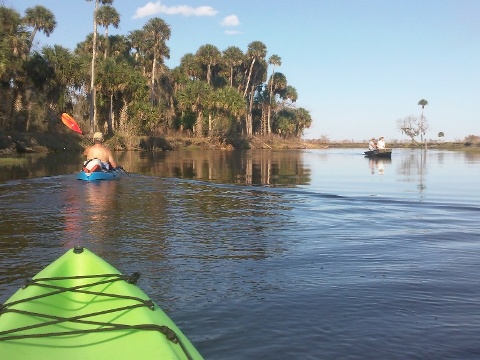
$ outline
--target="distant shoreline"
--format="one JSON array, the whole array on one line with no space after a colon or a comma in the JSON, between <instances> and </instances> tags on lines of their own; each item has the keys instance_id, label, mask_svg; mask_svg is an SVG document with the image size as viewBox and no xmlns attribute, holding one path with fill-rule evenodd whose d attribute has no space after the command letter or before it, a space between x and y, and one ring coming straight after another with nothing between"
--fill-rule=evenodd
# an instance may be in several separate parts
<instances>
[{"instance_id":1,"label":"distant shoreline","mask_svg":"<svg viewBox=\"0 0 480 360\"><path fill-rule=\"evenodd\" d=\"M145 136L126 139L116 134L105 142L107 146L116 151L169 151L186 149L191 150L225 150L248 149L268 149L272 150L291 149L320 149L343 148L368 148L368 142L329 141L294 139L284 139L279 136L254 136L248 141L243 141L235 146L212 138L178 137L173 136L165 137L149 137ZM0 155L7 156L22 153L38 153L38 154L63 151L80 152L89 144L85 138L73 133L0 133ZM480 152L480 142L475 143L467 142L428 142L427 149L459 150L464 151ZM399 148L424 149L426 144L414 143L397 143L387 144L387 147L395 149Z\"/></svg>"},{"instance_id":2,"label":"distant shoreline","mask_svg":"<svg viewBox=\"0 0 480 360\"><path fill-rule=\"evenodd\" d=\"M470 151L480 151L480 143L473 143L454 141L456 142L426 142L427 149L457 150ZM342 142L344 141L337 142L333 141L326 144L328 144L330 148L368 148L368 142ZM396 142L391 144L387 143L387 148L398 149L424 149L426 144L416 143L404 143ZM308 140L308 142L312 142L318 144L320 149L320 144L315 142L315 140Z\"/></svg>"}]
</instances>

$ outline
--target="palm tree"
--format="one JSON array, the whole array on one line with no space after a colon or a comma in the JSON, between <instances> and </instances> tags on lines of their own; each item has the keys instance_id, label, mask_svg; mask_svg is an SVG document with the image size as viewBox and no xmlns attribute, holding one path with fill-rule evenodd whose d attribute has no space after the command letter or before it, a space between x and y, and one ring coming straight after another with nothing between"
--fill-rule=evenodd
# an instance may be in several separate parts
<instances>
[{"instance_id":1,"label":"palm tree","mask_svg":"<svg viewBox=\"0 0 480 360\"><path fill-rule=\"evenodd\" d=\"M186 53L181 59L180 62L180 66L179 66L182 72L185 77L191 80L195 80L198 79L201 72L201 69L197 60L194 54L190 53Z\"/></svg>"},{"instance_id":2,"label":"palm tree","mask_svg":"<svg viewBox=\"0 0 480 360\"><path fill-rule=\"evenodd\" d=\"M311 125L312 119L310 114L306 109L302 108L297 108L299 109L295 109L295 116L296 126L295 133L296 137L300 138L303 134L303 132L305 128L309 128Z\"/></svg>"},{"instance_id":3,"label":"palm tree","mask_svg":"<svg viewBox=\"0 0 480 360\"><path fill-rule=\"evenodd\" d=\"M239 47L234 46L230 46L225 50L223 52L223 61L225 65L229 68L229 83L231 87L233 87L234 79L234 72L237 67L243 63L245 56Z\"/></svg>"},{"instance_id":4,"label":"palm tree","mask_svg":"<svg viewBox=\"0 0 480 360\"><path fill-rule=\"evenodd\" d=\"M295 124L295 116L294 109L284 108L275 115L273 127L276 133L280 135L284 138L288 137L294 133L296 127Z\"/></svg>"},{"instance_id":5,"label":"palm tree","mask_svg":"<svg viewBox=\"0 0 480 360\"><path fill-rule=\"evenodd\" d=\"M96 121L96 100L95 77L95 63L96 59L97 39L97 15L100 2L103 5L111 5L113 2L113 0L94 0L95 2L93 17L93 32L92 51L91 74L90 97L90 127L91 131L95 131ZM88 1L94 1L92 0L85 0Z\"/></svg>"},{"instance_id":6,"label":"palm tree","mask_svg":"<svg viewBox=\"0 0 480 360\"><path fill-rule=\"evenodd\" d=\"M100 7L97 13L97 23L105 28L105 32L106 44L105 48L104 59L106 59L108 55L109 45L108 27L111 25L115 28L119 27L120 20L120 16L116 9L108 4L104 6Z\"/></svg>"},{"instance_id":7,"label":"palm tree","mask_svg":"<svg viewBox=\"0 0 480 360\"><path fill-rule=\"evenodd\" d=\"M126 36L122 35L116 35L112 36L109 36L109 51L111 55L117 58L126 59L130 59L130 50L132 49L131 44Z\"/></svg>"},{"instance_id":8,"label":"palm tree","mask_svg":"<svg viewBox=\"0 0 480 360\"><path fill-rule=\"evenodd\" d=\"M209 124L209 131L216 136L227 138L231 134L237 134L237 129L240 122L240 116L244 114L246 110L246 105L245 100L242 95L235 89L229 86L225 86L212 91L210 94L208 104L209 116L211 115L215 120L215 127L213 124Z\"/></svg>"},{"instance_id":9,"label":"palm tree","mask_svg":"<svg viewBox=\"0 0 480 360\"><path fill-rule=\"evenodd\" d=\"M298 94L296 88L295 88L292 86L288 85L282 95L283 103L284 106L292 105L292 103L296 102L298 98Z\"/></svg>"},{"instance_id":10,"label":"palm tree","mask_svg":"<svg viewBox=\"0 0 480 360\"><path fill-rule=\"evenodd\" d=\"M243 96L246 97L248 91L250 91L249 102L249 107L247 113L245 126L246 128L247 137L253 135L253 117L252 113L253 105L253 100L256 87L257 89L257 84L252 79L252 75L254 72L254 66L256 63L260 63L260 67L256 70L255 76L256 78L261 77L262 68L263 68L262 64L267 53L266 46L262 42L258 41L254 41L248 45L248 49L246 55L250 62L250 66L248 72L247 81L245 87ZM262 78L257 80L263 80ZM253 83L250 85L251 81Z\"/></svg>"},{"instance_id":11,"label":"palm tree","mask_svg":"<svg viewBox=\"0 0 480 360\"><path fill-rule=\"evenodd\" d=\"M201 46L197 51L196 56L197 60L203 68L206 67L206 81L208 85L212 86L212 68L215 67L221 58L221 54L217 47L210 44ZM212 112L208 112L208 127L209 133L212 131L213 121L212 115L213 116ZM212 104L207 104L207 108L213 109L215 101L214 98L216 94L215 92L212 92L210 98Z\"/></svg>"},{"instance_id":12,"label":"palm tree","mask_svg":"<svg viewBox=\"0 0 480 360\"><path fill-rule=\"evenodd\" d=\"M151 88L151 102L154 103L155 97L155 82L157 75L157 64L159 63L163 64L163 58L170 58L169 49L166 45L166 41L170 39L171 31L170 27L163 19L157 18L152 18L144 25L143 30L145 38L144 37L145 42L144 43L147 47L144 48L145 52L151 52L153 59L150 84Z\"/></svg>"},{"instance_id":13,"label":"palm tree","mask_svg":"<svg viewBox=\"0 0 480 360\"><path fill-rule=\"evenodd\" d=\"M3 76L7 74L7 70L11 69L12 61L15 55L15 49L14 45L21 26L21 18L19 13L12 9L7 8L4 6L0 6L0 79L3 80Z\"/></svg>"},{"instance_id":14,"label":"palm tree","mask_svg":"<svg viewBox=\"0 0 480 360\"><path fill-rule=\"evenodd\" d=\"M216 46L209 44L201 46L196 53L196 57L202 66L206 66L207 69L206 80L209 85L211 85L212 79L212 67L216 65L219 61L221 57L221 53Z\"/></svg>"},{"instance_id":15,"label":"palm tree","mask_svg":"<svg viewBox=\"0 0 480 360\"><path fill-rule=\"evenodd\" d=\"M37 31L41 31L48 37L54 31L56 24L55 17L53 13L45 7L39 5L32 8L27 8L25 11L25 16L23 19L24 24L28 26L33 27L33 29L30 35L29 42L28 52L30 52L33 42L35 36Z\"/></svg>"},{"instance_id":16,"label":"palm tree","mask_svg":"<svg viewBox=\"0 0 480 360\"><path fill-rule=\"evenodd\" d=\"M115 122L115 128L120 129L125 132L132 133L139 133L139 129L141 125L143 115L139 109L147 109L150 107L149 96L149 92L145 85L145 79L144 75L140 69L130 68L124 68L124 83L118 88L122 92L120 97L119 115Z\"/></svg>"},{"instance_id":17,"label":"palm tree","mask_svg":"<svg viewBox=\"0 0 480 360\"><path fill-rule=\"evenodd\" d=\"M425 106L428 105L428 101L424 99L421 99L418 103L418 105L422 106L422 111L420 119L419 127L421 139L421 142L423 142L423 135L425 135L427 128L428 130L428 125L424 116L423 111ZM426 142L425 145L426 147Z\"/></svg>"},{"instance_id":18,"label":"palm tree","mask_svg":"<svg viewBox=\"0 0 480 360\"><path fill-rule=\"evenodd\" d=\"M13 90L13 103L17 110L24 110L25 104L27 108L26 122L23 116L17 124L18 128L24 130L29 128L31 121L31 112L34 93L31 79L26 75L26 71L35 71L44 67L44 62L39 54L29 58L28 56L33 46L34 39L37 32L42 31L48 37L53 31L56 25L55 17L52 12L42 6L36 6L31 8L27 8L25 12L25 16L22 20L23 25L34 28L28 36L26 31L21 37L24 45L21 53L22 59L25 63L25 67L23 67L21 71L16 73L16 84Z\"/></svg>"},{"instance_id":19,"label":"palm tree","mask_svg":"<svg viewBox=\"0 0 480 360\"><path fill-rule=\"evenodd\" d=\"M272 104L274 100L274 95L273 91L274 83L275 70L275 66L281 66L281 58L277 55L275 54L269 57L268 64L273 66L272 70L272 74L270 79L269 96L269 101L267 117L267 127L266 125L267 134L271 134L271 116Z\"/></svg>"},{"instance_id":20,"label":"palm tree","mask_svg":"<svg viewBox=\"0 0 480 360\"><path fill-rule=\"evenodd\" d=\"M423 110L426 105L428 105L428 101L424 99L421 99L418 103L418 105L422 106L422 117L423 115Z\"/></svg>"},{"instance_id":21,"label":"palm tree","mask_svg":"<svg viewBox=\"0 0 480 360\"><path fill-rule=\"evenodd\" d=\"M0 121L0 125L4 130L13 126L14 117L12 116L19 91L19 83L18 78L22 73L24 57L28 50L28 41L26 38L26 32L22 26L21 15L16 11L0 5L0 79L3 84L12 84L9 86L4 86L0 87Z\"/></svg>"},{"instance_id":22,"label":"palm tree","mask_svg":"<svg viewBox=\"0 0 480 360\"><path fill-rule=\"evenodd\" d=\"M258 41L254 41L248 45L247 58L251 61L250 66L248 73L247 80L243 96L245 97L249 88L250 83L253 71L253 68L256 61L263 60L265 57L267 52L266 47L262 42Z\"/></svg>"},{"instance_id":23,"label":"palm tree","mask_svg":"<svg viewBox=\"0 0 480 360\"><path fill-rule=\"evenodd\" d=\"M272 131L272 117L271 113L274 112L274 113L278 111L278 108L282 108L284 104L280 105L277 101L277 95L279 95L279 99L283 99L286 94L287 84L287 80L284 74L279 72L275 72L271 77L268 85L270 90L266 90L266 102L265 104L266 108L265 112L265 116L263 116L263 120L266 124L262 124L262 128L265 134L270 134Z\"/></svg>"},{"instance_id":24,"label":"palm tree","mask_svg":"<svg viewBox=\"0 0 480 360\"><path fill-rule=\"evenodd\" d=\"M177 97L178 105L180 110L190 112L196 115L195 125L193 130L197 137L203 137L203 115L205 110L209 104L210 95L212 91L210 85L204 81L198 80L196 81L189 81L184 88L177 93Z\"/></svg>"},{"instance_id":25,"label":"palm tree","mask_svg":"<svg viewBox=\"0 0 480 360\"><path fill-rule=\"evenodd\" d=\"M141 49L145 36L143 31L141 30L135 30L130 32L128 37L131 43L131 47L135 50L135 61L140 62L141 53Z\"/></svg>"},{"instance_id":26,"label":"palm tree","mask_svg":"<svg viewBox=\"0 0 480 360\"><path fill-rule=\"evenodd\" d=\"M114 115L113 117L114 110L113 105L115 93L123 89L125 85L127 77L126 73L130 71L126 63L109 58L109 59L100 61L99 65L98 84L104 96L109 98L109 107L107 119L107 131L109 134L113 133L113 123Z\"/></svg>"},{"instance_id":27,"label":"palm tree","mask_svg":"<svg viewBox=\"0 0 480 360\"><path fill-rule=\"evenodd\" d=\"M42 50L43 56L51 69L53 70L53 77L50 82L49 97L49 108L54 109L58 107L57 112L65 111L65 107L67 99L67 93L69 89L80 86L80 79L78 62L68 49L58 45L52 46L54 47L46 46Z\"/></svg>"},{"instance_id":28,"label":"palm tree","mask_svg":"<svg viewBox=\"0 0 480 360\"><path fill-rule=\"evenodd\" d=\"M246 106L245 99L237 91L230 87L225 87L221 89L222 95L222 101L221 108L225 110L229 115L235 117L233 118L239 119L240 116L244 114L246 110Z\"/></svg>"},{"instance_id":29,"label":"palm tree","mask_svg":"<svg viewBox=\"0 0 480 360\"><path fill-rule=\"evenodd\" d=\"M53 72L51 67L47 63L44 57L39 52L35 52L26 59L28 60L24 63L25 75L25 85L23 91L22 98L26 101L22 102L26 105L25 114L17 125L19 125L18 130L30 132L31 126L35 126L35 130L47 129L41 125L48 125L44 121L46 118L45 106L49 85L53 77Z\"/></svg>"},{"instance_id":30,"label":"palm tree","mask_svg":"<svg viewBox=\"0 0 480 360\"><path fill-rule=\"evenodd\" d=\"M272 71L272 78L275 73L275 67L277 66L281 66L281 59L278 55L274 54L275 55L270 56L268 60L268 64L273 66Z\"/></svg>"}]
</instances>

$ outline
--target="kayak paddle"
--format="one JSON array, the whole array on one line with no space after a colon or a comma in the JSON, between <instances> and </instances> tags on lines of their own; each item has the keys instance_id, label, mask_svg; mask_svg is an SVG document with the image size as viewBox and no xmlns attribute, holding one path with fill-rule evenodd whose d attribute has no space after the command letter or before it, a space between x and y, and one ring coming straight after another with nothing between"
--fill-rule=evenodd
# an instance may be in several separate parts
<instances>
[{"instance_id":1,"label":"kayak paddle","mask_svg":"<svg viewBox=\"0 0 480 360\"><path fill-rule=\"evenodd\" d=\"M85 136L78 124L73 118L73 117L66 113L63 113L61 117L62 121L67 127L76 132L84 136ZM89 138L87 137L88 140L92 143L94 142Z\"/></svg>"},{"instance_id":2,"label":"kayak paddle","mask_svg":"<svg viewBox=\"0 0 480 360\"><path fill-rule=\"evenodd\" d=\"M82 135L84 135L82 131L77 123L69 114L65 113L63 113L61 117L62 118L62 122L68 127L74 131Z\"/></svg>"},{"instance_id":3,"label":"kayak paddle","mask_svg":"<svg viewBox=\"0 0 480 360\"><path fill-rule=\"evenodd\" d=\"M117 166L117 169L121 169L127 176L130 176L130 173L126 171L123 167L124 166Z\"/></svg>"}]
</instances>

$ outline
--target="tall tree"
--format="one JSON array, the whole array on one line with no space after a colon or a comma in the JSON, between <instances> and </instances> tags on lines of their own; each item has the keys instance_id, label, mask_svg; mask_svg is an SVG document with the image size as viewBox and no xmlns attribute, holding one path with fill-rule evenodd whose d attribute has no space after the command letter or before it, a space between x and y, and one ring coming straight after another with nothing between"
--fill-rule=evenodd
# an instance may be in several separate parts
<instances>
[{"instance_id":1,"label":"tall tree","mask_svg":"<svg viewBox=\"0 0 480 360\"><path fill-rule=\"evenodd\" d=\"M142 54L141 49L142 49L142 45L145 37L144 32L141 30L135 30L130 32L128 37L131 43L132 49L136 50L135 51L134 56L135 62L136 60L138 63L142 62L140 58ZM145 75L145 68L143 68L143 72Z\"/></svg>"},{"instance_id":2,"label":"tall tree","mask_svg":"<svg viewBox=\"0 0 480 360\"><path fill-rule=\"evenodd\" d=\"M16 45L19 34L21 30L21 18L19 13L12 9L10 9L4 6L0 6L0 81L2 82L8 83L8 73L14 62L15 57L21 52L17 49Z\"/></svg>"},{"instance_id":3,"label":"tall tree","mask_svg":"<svg viewBox=\"0 0 480 360\"><path fill-rule=\"evenodd\" d=\"M21 110L21 102L19 97L26 79L25 78L24 64L29 47L28 42L28 33L22 25L22 20L20 14L16 11L0 5L0 100L0 125L4 125L7 128L13 128L16 120L14 114L15 110Z\"/></svg>"},{"instance_id":4,"label":"tall tree","mask_svg":"<svg viewBox=\"0 0 480 360\"><path fill-rule=\"evenodd\" d=\"M188 111L196 115L196 119L193 130L197 137L203 137L203 118L204 112L207 107L212 89L205 81L197 80L192 80L187 83L185 87L177 93L177 98L179 109L183 111Z\"/></svg>"},{"instance_id":5,"label":"tall tree","mask_svg":"<svg viewBox=\"0 0 480 360\"><path fill-rule=\"evenodd\" d=\"M40 116L44 120L46 117L44 112L38 111L42 108L45 108L45 96L48 92L48 84L50 79L53 78L53 72L43 57L37 52L33 52L28 58L24 65L26 76L26 84L23 95L26 100L26 117L22 117L21 124L16 124L22 126L16 128L19 130L29 132L33 127L36 131L45 130L47 129L39 125L44 121L38 121Z\"/></svg>"},{"instance_id":6,"label":"tall tree","mask_svg":"<svg viewBox=\"0 0 480 360\"><path fill-rule=\"evenodd\" d=\"M121 60L118 61L111 57L105 60L99 61L98 82L98 86L103 97L108 97L109 101L108 115L107 117L107 131L109 134L113 134L114 108L114 95L124 89L128 79L128 75L127 74L130 70L125 62ZM103 114L108 113L104 108Z\"/></svg>"},{"instance_id":7,"label":"tall tree","mask_svg":"<svg viewBox=\"0 0 480 360\"><path fill-rule=\"evenodd\" d=\"M212 70L218 63L221 59L221 54L217 47L208 43L207 45L203 45L197 50L196 57L197 60L203 68L206 68L206 76L205 78L208 85L212 86ZM215 92L212 91L212 95L207 99L212 102L206 105L208 109L214 109L215 97ZM208 130L210 134L213 127L213 115L211 111L208 114Z\"/></svg>"},{"instance_id":8,"label":"tall tree","mask_svg":"<svg viewBox=\"0 0 480 360\"><path fill-rule=\"evenodd\" d=\"M229 83L232 88L234 86L235 70L243 63L245 56L241 50L241 49L235 46L231 46L227 48L227 49L223 51L223 63L228 67L229 71Z\"/></svg>"},{"instance_id":9,"label":"tall tree","mask_svg":"<svg viewBox=\"0 0 480 360\"><path fill-rule=\"evenodd\" d=\"M428 101L424 99L420 99L422 100L419 100L418 105L420 105L422 108L422 114L423 116L423 111L426 105L428 105Z\"/></svg>"},{"instance_id":10,"label":"tall tree","mask_svg":"<svg viewBox=\"0 0 480 360\"><path fill-rule=\"evenodd\" d=\"M250 63L248 74L246 82L243 96L246 97L249 92L249 107L247 112L245 125L247 136L253 136L253 118L252 111L253 107L255 90L257 89L256 81L251 78L260 78L263 67L262 64L267 53L266 46L262 42L258 41L254 41L248 45L247 53L246 56ZM254 73L255 65L257 69ZM264 80L262 79L258 79L259 81Z\"/></svg>"},{"instance_id":11,"label":"tall tree","mask_svg":"<svg viewBox=\"0 0 480 360\"><path fill-rule=\"evenodd\" d=\"M120 23L120 16L116 9L109 5L104 5L98 9L97 16L97 23L105 28L105 33L106 43L104 55L104 59L106 59L108 55L109 47L109 41L108 28L111 24L114 28L118 28Z\"/></svg>"},{"instance_id":12,"label":"tall tree","mask_svg":"<svg viewBox=\"0 0 480 360\"><path fill-rule=\"evenodd\" d=\"M163 64L163 58L170 58L169 49L166 44L166 41L170 39L171 31L170 27L163 19L157 18L152 18L147 22L143 28L145 44L148 47L144 48L146 52L150 51L152 56L152 65L150 77L151 102L154 103L155 99L155 85L157 74L158 64Z\"/></svg>"},{"instance_id":13,"label":"tall tree","mask_svg":"<svg viewBox=\"0 0 480 360\"><path fill-rule=\"evenodd\" d=\"M42 6L38 5L32 8L27 8L25 11L25 16L23 19L24 24L28 26L33 27L33 29L30 35L28 51L30 51L32 47L35 35L39 31L43 32L48 38L53 31L57 25L54 14L49 10Z\"/></svg>"},{"instance_id":14,"label":"tall tree","mask_svg":"<svg viewBox=\"0 0 480 360\"><path fill-rule=\"evenodd\" d=\"M45 46L42 50L43 56L50 69L52 69L53 75L50 80L48 92L49 96L49 109L55 109L59 108L57 112L65 111L67 102L68 92L75 88L78 89L82 86L82 82L83 82L78 59L73 56L68 49L58 45L54 45L53 47Z\"/></svg>"},{"instance_id":15,"label":"tall tree","mask_svg":"<svg viewBox=\"0 0 480 360\"><path fill-rule=\"evenodd\" d=\"M249 89L255 63L259 61L264 59L267 53L266 46L262 42L258 41L254 41L248 45L248 49L246 55L250 62L250 65L248 73L247 80L244 91L244 97L245 97Z\"/></svg>"},{"instance_id":16,"label":"tall tree","mask_svg":"<svg viewBox=\"0 0 480 360\"><path fill-rule=\"evenodd\" d=\"M421 140L422 143L423 141L423 137L426 133L426 131L428 128L428 124L425 117L423 112L426 105L428 105L428 101L424 99L422 99L417 103L422 107L422 111L419 123L419 128Z\"/></svg>"},{"instance_id":17,"label":"tall tree","mask_svg":"<svg viewBox=\"0 0 480 360\"><path fill-rule=\"evenodd\" d=\"M219 62L221 58L221 54L217 47L208 43L207 45L203 45L198 49L196 53L196 57L201 65L207 68L206 75L206 82L210 85L212 85L212 68Z\"/></svg>"},{"instance_id":18,"label":"tall tree","mask_svg":"<svg viewBox=\"0 0 480 360\"><path fill-rule=\"evenodd\" d=\"M91 73L90 96L90 130L95 132L96 122L96 100L95 77L95 64L96 60L97 40L97 16L99 4L106 5L111 5L114 0L85 0L89 2L95 1L94 11L93 16L93 31L92 50Z\"/></svg>"},{"instance_id":19,"label":"tall tree","mask_svg":"<svg viewBox=\"0 0 480 360\"><path fill-rule=\"evenodd\" d=\"M270 57L267 64L272 65L272 74L270 79L269 94L269 102L267 118L267 122L266 126L267 134L271 134L271 115L272 105L274 101L275 98L273 90L274 86L275 68L277 66L281 66L281 58L277 55L275 54L271 56Z\"/></svg>"},{"instance_id":20,"label":"tall tree","mask_svg":"<svg viewBox=\"0 0 480 360\"><path fill-rule=\"evenodd\" d=\"M216 89L209 94L208 108L209 114L214 120L209 129L209 134L220 138L224 140L234 137L238 137L239 130L237 131L240 124L240 117L246 112L246 105L245 100L242 95L235 89L229 86L225 86Z\"/></svg>"},{"instance_id":21,"label":"tall tree","mask_svg":"<svg viewBox=\"0 0 480 360\"><path fill-rule=\"evenodd\" d=\"M113 36L109 36L109 53L116 58L126 59L130 59L130 50L132 49L131 44L126 36L122 35L115 35Z\"/></svg>"},{"instance_id":22,"label":"tall tree","mask_svg":"<svg viewBox=\"0 0 480 360\"><path fill-rule=\"evenodd\" d=\"M195 80L199 78L201 71L200 65L199 64L194 54L191 53L187 53L181 58L180 63L180 69L187 79L191 80Z\"/></svg>"},{"instance_id":23,"label":"tall tree","mask_svg":"<svg viewBox=\"0 0 480 360\"><path fill-rule=\"evenodd\" d=\"M265 84L262 88L262 90L259 95L259 100L262 104L262 116L261 131L264 135L272 133L272 119L271 115L272 111L277 112L279 108L283 108L285 105L277 101L282 99L286 92L287 84L287 80L284 74L276 72L270 77L268 84Z\"/></svg>"}]
</instances>

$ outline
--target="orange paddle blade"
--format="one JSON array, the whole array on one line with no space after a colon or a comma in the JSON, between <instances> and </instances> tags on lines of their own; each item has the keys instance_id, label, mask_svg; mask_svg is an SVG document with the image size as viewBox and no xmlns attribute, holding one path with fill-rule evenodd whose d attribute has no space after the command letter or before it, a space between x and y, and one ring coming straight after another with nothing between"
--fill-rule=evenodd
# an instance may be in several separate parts
<instances>
[{"instance_id":1,"label":"orange paddle blade","mask_svg":"<svg viewBox=\"0 0 480 360\"><path fill-rule=\"evenodd\" d=\"M64 124L72 130L78 133L83 135L83 133L76 121L71 116L66 113L63 113L61 117Z\"/></svg>"}]
</instances>

